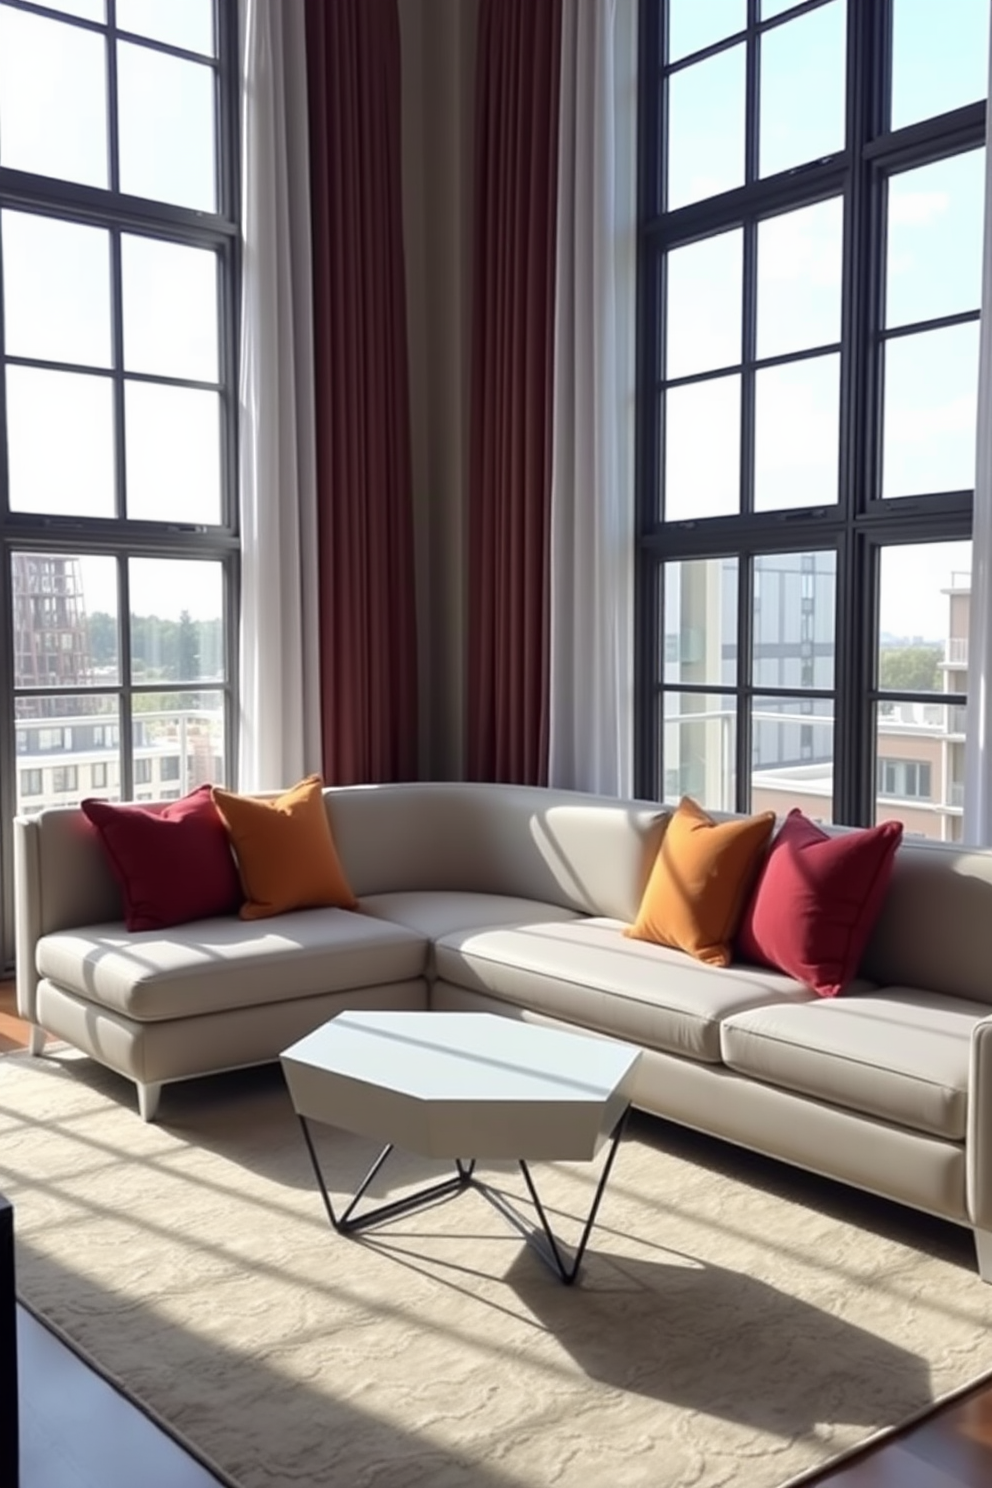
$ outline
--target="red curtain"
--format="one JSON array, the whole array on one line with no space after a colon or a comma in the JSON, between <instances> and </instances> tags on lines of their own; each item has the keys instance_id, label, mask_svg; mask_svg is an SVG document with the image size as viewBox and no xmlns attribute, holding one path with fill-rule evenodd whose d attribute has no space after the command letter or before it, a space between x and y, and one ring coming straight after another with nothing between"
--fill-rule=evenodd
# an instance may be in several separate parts
<instances>
[{"instance_id":1,"label":"red curtain","mask_svg":"<svg viewBox=\"0 0 992 1488\"><path fill-rule=\"evenodd\" d=\"M471 778L543 784L547 781L549 716L549 559L561 0L481 0L477 36L469 521L467 766Z\"/></svg>"},{"instance_id":2,"label":"red curtain","mask_svg":"<svg viewBox=\"0 0 992 1488\"><path fill-rule=\"evenodd\" d=\"M314 308L323 745L324 777L331 784L415 778L417 759L417 671L413 524L401 166L401 57L397 0L306 0Z\"/></svg>"}]
</instances>

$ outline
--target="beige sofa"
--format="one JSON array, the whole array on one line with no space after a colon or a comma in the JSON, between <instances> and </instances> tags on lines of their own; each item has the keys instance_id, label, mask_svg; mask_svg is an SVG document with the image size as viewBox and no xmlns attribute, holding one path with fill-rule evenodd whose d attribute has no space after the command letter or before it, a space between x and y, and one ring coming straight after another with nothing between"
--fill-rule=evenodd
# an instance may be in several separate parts
<instances>
[{"instance_id":1,"label":"beige sofa","mask_svg":"<svg viewBox=\"0 0 992 1488\"><path fill-rule=\"evenodd\" d=\"M992 1281L992 855L906 841L898 851L892 885L854 988L841 999L819 999L787 976L742 964L716 970L665 948L625 938L668 818L659 806L514 786L426 783L332 789L324 794L333 832L361 911L311 910L260 921L205 920L164 932L128 934L99 843L78 810L53 810L15 822L18 1010L36 1027L35 1053L46 1029L136 1082L141 1115L153 1119L164 1083L275 1058L285 1046L343 1008L430 1008L486 1010L618 1036L642 1047L636 1105L649 1111L972 1227L982 1276Z\"/></svg>"}]
</instances>

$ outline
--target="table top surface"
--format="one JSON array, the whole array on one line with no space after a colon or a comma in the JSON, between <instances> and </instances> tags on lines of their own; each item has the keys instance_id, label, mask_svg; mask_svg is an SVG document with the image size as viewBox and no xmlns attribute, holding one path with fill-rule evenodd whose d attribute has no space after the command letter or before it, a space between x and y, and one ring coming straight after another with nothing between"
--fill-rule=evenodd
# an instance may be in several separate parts
<instances>
[{"instance_id":1,"label":"table top surface","mask_svg":"<svg viewBox=\"0 0 992 1488\"><path fill-rule=\"evenodd\" d=\"M342 1013L282 1052L283 1061L431 1102L560 1104L604 1105L632 1070L641 1053L636 1047L613 1040L536 1025L493 1014L460 1012L348 1012Z\"/></svg>"}]
</instances>

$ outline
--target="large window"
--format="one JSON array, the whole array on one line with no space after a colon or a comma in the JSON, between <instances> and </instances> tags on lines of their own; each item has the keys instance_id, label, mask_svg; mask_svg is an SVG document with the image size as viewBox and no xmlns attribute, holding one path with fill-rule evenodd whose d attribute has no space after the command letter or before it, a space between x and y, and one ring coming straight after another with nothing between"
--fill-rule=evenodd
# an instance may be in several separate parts
<instances>
[{"instance_id":1,"label":"large window","mask_svg":"<svg viewBox=\"0 0 992 1488\"><path fill-rule=\"evenodd\" d=\"M989 0L805 0L642 0L641 205L639 288L638 791L673 801L686 791L716 809L801 808L816 819L860 823L897 815L913 831L949 841L960 836L984 192Z\"/></svg>"},{"instance_id":2,"label":"large window","mask_svg":"<svg viewBox=\"0 0 992 1488\"><path fill-rule=\"evenodd\" d=\"M182 787L231 778L237 593L236 444L237 201L236 196L236 0L0 0L0 726L5 744L0 769L0 874L4 889L4 962L10 962L10 819L14 813L75 802L92 791L114 800L150 796L163 780Z\"/></svg>"}]
</instances>

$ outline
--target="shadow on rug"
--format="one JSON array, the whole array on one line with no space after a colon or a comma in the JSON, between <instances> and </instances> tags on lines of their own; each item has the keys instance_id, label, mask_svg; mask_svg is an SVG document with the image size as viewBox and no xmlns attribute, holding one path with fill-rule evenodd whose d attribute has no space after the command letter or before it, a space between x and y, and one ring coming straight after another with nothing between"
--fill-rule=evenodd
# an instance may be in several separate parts
<instances>
[{"instance_id":1,"label":"shadow on rug","mask_svg":"<svg viewBox=\"0 0 992 1488\"><path fill-rule=\"evenodd\" d=\"M330 1232L278 1068L169 1087L157 1126L139 1122L129 1085L69 1051L38 1059L0 1059L0 1185L16 1203L20 1289L29 1305L242 1488L272 1488L290 1482L375 1488L511 1488L552 1483L567 1488L716 1488L731 1483L780 1488L919 1413L992 1370L992 1290L978 1280L968 1233L641 1116L621 1149L578 1287L566 1289L473 1191L354 1239ZM540 1177L556 1225L567 1238L577 1234L598 1170L589 1165L542 1164ZM368 1144L327 1128L320 1133L321 1161L343 1194L369 1163ZM372 1199L438 1175L436 1166L402 1154L380 1174ZM487 1165L486 1178L523 1208L524 1184L509 1166Z\"/></svg>"}]
</instances>

